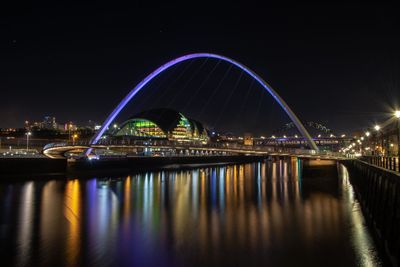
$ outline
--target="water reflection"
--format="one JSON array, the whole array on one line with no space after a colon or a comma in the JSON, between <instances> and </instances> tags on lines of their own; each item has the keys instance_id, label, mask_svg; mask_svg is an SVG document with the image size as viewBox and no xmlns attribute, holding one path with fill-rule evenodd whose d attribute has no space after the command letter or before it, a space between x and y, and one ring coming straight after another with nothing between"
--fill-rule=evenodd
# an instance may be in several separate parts
<instances>
[{"instance_id":1,"label":"water reflection","mask_svg":"<svg viewBox=\"0 0 400 267\"><path fill-rule=\"evenodd\" d=\"M28 182L20 184L0 184L0 194L2 223L1 248L9 247L5 256L9 265L68 266L219 266L257 266L261 265L282 266L359 266L379 265L378 257L364 223L363 218L349 182L346 169L340 165L338 177L301 177L301 167L299 161L294 158L289 160L189 170L152 172L129 176L125 178L53 180L46 182Z\"/></svg>"},{"instance_id":2,"label":"water reflection","mask_svg":"<svg viewBox=\"0 0 400 267\"><path fill-rule=\"evenodd\" d=\"M29 262L31 254L32 238L33 217L34 209L34 182L28 182L24 184L21 190L21 197L17 235L17 266L26 266Z\"/></svg>"}]
</instances>

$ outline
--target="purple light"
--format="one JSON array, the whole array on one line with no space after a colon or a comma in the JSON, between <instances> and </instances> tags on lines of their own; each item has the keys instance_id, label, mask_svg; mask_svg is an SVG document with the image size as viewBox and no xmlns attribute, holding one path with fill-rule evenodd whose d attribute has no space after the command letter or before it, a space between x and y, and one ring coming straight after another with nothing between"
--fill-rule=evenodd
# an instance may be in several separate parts
<instances>
[{"instance_id":1,"label":"purple light","mask_svg":"<svg viewBox=\"0 0 400 267\"><path fill-rule=\"evenodd\" d=\"M315 150L319 150L307 131L298 118L286 103L276 92L270 85L254 72L244 65L230 58L216 54L204 53L195 53L193 54L185 55L172 60L161 66L151 73L146 77L128 93L128 94L111 113L104 122L102 126L92 139L90 143L92 145L96 144L109 126L115 118L131 99L148 83L162 72L179 63L185 61L196 58L213 58L222 60L231 63L239 68L255 79L258 83L264 87L279 104L294 123L302 135L307 139L310 147ZM92 151L89 149L84 153L87 155Z\"/></svg>"}]
</instances>

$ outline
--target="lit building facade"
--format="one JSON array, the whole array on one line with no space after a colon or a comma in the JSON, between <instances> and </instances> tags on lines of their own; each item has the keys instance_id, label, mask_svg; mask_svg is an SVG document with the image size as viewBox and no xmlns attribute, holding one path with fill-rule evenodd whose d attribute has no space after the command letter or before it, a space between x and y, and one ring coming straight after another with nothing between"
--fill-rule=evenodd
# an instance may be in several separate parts
<instances>
[{"instance_id":1,"label":"lit building facade","mask_svg":"<svg viewBox=\"0 0 400 267\"><path fill-rule=\"evenodd\" d=\"M206 129L200 122L188 118L182 114L174 110L162 108L163 109L155 109L146 111L133 116L122 124L118 129L114 131L113 135L117 137L122 136L135 138L156 139L167 139L171 141L186 142L190 142L197 141L203 143L207 143L209 139Z\"/></svg>"}]
</instances>

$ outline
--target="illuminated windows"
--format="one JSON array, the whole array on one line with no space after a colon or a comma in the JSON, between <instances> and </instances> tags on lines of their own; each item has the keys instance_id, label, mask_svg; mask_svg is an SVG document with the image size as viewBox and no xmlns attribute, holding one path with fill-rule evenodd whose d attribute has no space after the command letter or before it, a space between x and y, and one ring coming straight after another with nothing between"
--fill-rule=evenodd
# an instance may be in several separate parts
<instances>
[{"instance_id":1,"label":"illuminated windows","mask_svg":"<svg viewBox=\"0 0 400 267\"><path fill-rule=\"evenodd\" d=\"M180 142L197 141L203 143L208 143L208 135L206 130L201 123L186 117L182 114L176 111L168 109L154 109L137 114L122 124L120 129L113 134L116 136L124 136L136 138L155 138L166 139Z\"/></svg>"},{"instance_id":2,"label":"illuminated windows","mask_svg":"<svg viewBox=\"0 0 400 267\"><path fill-rule=\"evenodd\" d=\"M166 134L162 131L163 130L154 123L148 120L144 119L132 119L128 121L123 125L123 127L114 135L119 136L134 136L141 137L166 138Z\"/></svg>"}]
</instances>

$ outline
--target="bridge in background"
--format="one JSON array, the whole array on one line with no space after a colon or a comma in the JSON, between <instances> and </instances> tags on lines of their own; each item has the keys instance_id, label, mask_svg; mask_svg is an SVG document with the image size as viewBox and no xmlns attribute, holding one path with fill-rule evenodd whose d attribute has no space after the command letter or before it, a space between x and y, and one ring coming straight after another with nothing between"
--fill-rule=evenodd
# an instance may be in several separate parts
<instances>
[{"instance_id":1,"label":"bridge in background","mask_svg":"<svg viewBox=\"0 0 400 267\"><path fill-rule=\"evenodd\" d=\"M132 99L137 93L143 89L145 85L146 85L161 73L174 66L182 62L198 58L211 58L221 60L229 63L237 67L249 75L265 89L276 101L286 113L295 125L301 134L308 142L311 149L318 151L318 148L314 141L298 117L287 104L269 84L257 74L245 65L233 59L220 55L209 53L195 53L179 57L168 62L158 68L146 77L129 92L109 115L99 130L92 139L90 143L92 145L98 144L102 136L117 116L122 110ZM89 149L84 153L87 155L91 153L91 149Z\"/></svg>"},{"instance_id":2,"label":"bridge in background","mask_svg":"<svg viewBox=\"0 0 400 267\"><path fill-rule=\"evenodd\" d=\"M92 153L97 157L148 157L153 156L158 157L167 156L165 157L178 156L183 157L204 156L253 155L276 156L294 156L308 158L333 159L344 159L343 155L339 153L326 151L318 151L307 149L285 148L277 147L255 146L249 146L237 144L210 144L204 145L166 141L156 141L152 142L146 141L138 141L133 144L127 144L123 142L114 142L110 144L103 144L87 145L83 144L75 145L71 143L54 143L46 145L43 150L43 154L51 158L60 158L73 157L78 158L88 149L92 149Z\"/></svg>"},{"instance_id":3,"label":"bridge in background","mask_svg":"<svg viewBox=\"0 0 400 267\"><path fill-rule=\"evenodd\" d=\"M129 92L108 116L98 131L87 144L82 144L76 145L68 143L48 144L43 149L43 154L49 157L56 158L66 157L80 154L90 158L94 149L95 150L94 157L97 155L109 156L113 155L136 156L202 156L225 155L289 155L311 157L341 158L340 153L326 152L321 152L313 139L298 117L287 104L271 86L257 74L243 64L233 59L220 55L208 53L195 53L179 57L168 62L158 68L147 76ZM182 62L197 58L217 59L228 63L238 68L251 77L267 91L286 113L303 138L304 142L308 145L310 149L300 149L268 146L247 146L236 144L194 144L171 142L145 142L133 144L116 143L105 145L101 143L103 135L117 116L134 97L139 92L151 81L161 73L174 66Z\"/></svg>"}]
</instances>

